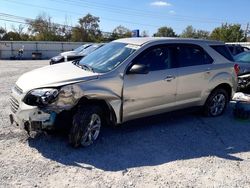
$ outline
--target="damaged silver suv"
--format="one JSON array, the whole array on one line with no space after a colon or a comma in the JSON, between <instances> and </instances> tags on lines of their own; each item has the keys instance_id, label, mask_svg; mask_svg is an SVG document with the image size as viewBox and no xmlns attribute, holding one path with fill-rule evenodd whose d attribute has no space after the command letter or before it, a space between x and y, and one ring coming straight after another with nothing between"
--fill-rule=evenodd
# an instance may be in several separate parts
<instances>
[{"instance_id":1,"label":"damaged silver suv","mask_svg":"<svg viewBox=\"0 0 250 188\"><path fill-rule=\"evenodd\" d=\"M227 104L237 87L237 79L236 72L238 68L223 53L223 49L228 50L222 42L187 39L164 38L128 38L111 42L87 56L78 63L70 62L45 67L28 72L20 77L13 88L10 100L12 113L10 115L11 122L29 131L54 129L57 118L68 112L70 116L69 142L73 147L91 145L99 136L103 124L120 124L129 120L194 106L202 106L207 116L218 116L223 114Z\"/></svg>"}]
</instances>

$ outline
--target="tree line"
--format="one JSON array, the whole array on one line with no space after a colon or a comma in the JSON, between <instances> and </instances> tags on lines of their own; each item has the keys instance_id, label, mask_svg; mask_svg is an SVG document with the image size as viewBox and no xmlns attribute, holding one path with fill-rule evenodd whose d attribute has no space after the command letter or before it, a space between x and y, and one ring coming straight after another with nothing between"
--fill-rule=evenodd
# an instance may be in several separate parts
<instances>
[{"instance_id":1,"label":"tree line","mask_svg":"<svg viewBox=\"0 0 250 188\"><path fill-rule=\"evenodd\" d=\"M114 40L120 38L131 37L132 35L131 30L121 25L117 26L113 31L109 33L101 32L99 24L101 18L88 14L83 17L78 19L77 25L73 26L53 23L51 17L45 14L40 14L34 19L30 20L25 20L25 25L20 24L18 27L13 27L11 31L8 31L2 27L0 27L0 40L11 40L15 41L19 40L24 41L61 41L84 42L105 42ZM218 40L226 42L243 42L247 40L246 32L242 29L240 24L229 24L225 23L216 28L211 32L203 30L197 30L190 25L186 27L180 35L177 35L173 28L166 26L160 27L157 31L153 36L158 37L171 37L194 38L207 39ZM142 37L146 37L150 35L144 30L141 34Z\"/></svg>"},{"instance_id":2,"label":"tree line","mask_svg":"<svg viewBox=\"0 0 250 188\"><path fill-rule=\"evenodd\" d=\"M177 35L171 27L160 27L157 32L157 33L154 34L154 36L159 37L173 37L192 38L206 39L217 40L227 42L246 42L247 40L247 36L246 32L242 29L240 24L228 24L226 23L221 25L221 26L216 28L211 32L203 30L197 30L191 26L192 25L186 27L183 32L179 35Z\"/></svg>"}]
</instances>

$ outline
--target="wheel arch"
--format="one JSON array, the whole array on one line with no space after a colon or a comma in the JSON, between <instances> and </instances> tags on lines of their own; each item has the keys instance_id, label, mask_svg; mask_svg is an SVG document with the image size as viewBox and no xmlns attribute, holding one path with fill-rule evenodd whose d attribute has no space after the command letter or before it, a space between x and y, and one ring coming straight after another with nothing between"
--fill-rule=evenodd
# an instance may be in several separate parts
<instances>
[{"instance_id":1,"label":"wheel arch","mask_svg":"<svg viewBox=\"0 0 250 188\"><path fill-rule=\"evenodd\" d=\"M207 101L208 100L210 95L216 90L219 89L224 89L228 94L228 98L229 96L228 100L230 100L232 96L233 90L232 86L228 83L221 83L209 90L207 90L206 94L202 101L201 106L205 105Z\"/></svg>"},{"instance_id":2,"label":"wheel arch","mask_svg":"<svg viewBox=\"0 0 250 188\"><path fill-rule=\"evenodd\" d=\"M216 90L219 89L224 89L228 94L229 99L228 97L229 101L231 99L233 90L230 84L226 83L221 83L223 84L220 84L214 88L211 92L211 93Z\"/></svg>"},{"instance_id":3,"label":"wheel arch","mask_svg":"<svg viewBox=\"0 0 250 188\"><path fill-rule=\"evenodd\" d=\"M116 125L117 123L117 117L115 112L111 104L109 104L106 100L102 99L90 99L84 96L85 97L80 98L78 102L75 106L73 110L74 110L80 106L87 105L96 105L102 108L103 112L104 112L104 116L107 123L108 124Z\"/></svg>"},{"instance_id":4,"label":"wheel arch","mask_svg":"<svg viewBox=\"0 0 250 188\"><path fill-rule=\"evenodd\" d=\"M224 83L220 84L211 90L211 91L207 97L203 106L204 111L204 115L208 116L209 118L210 116L215 117L221 115L222 115L226 108L228 103L230 100L232 93L232 87L227 83ZM224 103L223 110L222 107L217 107L222 109L218 109L214 112L211 111L210 104L213 104L213 99L215 99L210 97L214 97L218 94L218 90L225 92L225 95L227 92L227 101L223 101ZM217 94L216 92L217 90ZM214 108L213 106L212 108Z\"/></svg>"}]
</instances>

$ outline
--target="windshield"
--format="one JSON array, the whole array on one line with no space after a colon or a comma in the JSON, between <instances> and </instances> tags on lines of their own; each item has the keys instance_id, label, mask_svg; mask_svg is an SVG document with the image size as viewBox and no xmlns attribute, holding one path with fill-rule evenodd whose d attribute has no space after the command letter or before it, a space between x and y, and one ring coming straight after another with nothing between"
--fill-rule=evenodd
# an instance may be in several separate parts
<instances>
[{"instance_id":1,"label":"windshield","mask_svg":"<svg viewBox=\"0 0 250 188\"><path fill-rule=\"evenodd\" d=\"M138 49L140 46L125 44L126 43L111 42L96 50L84 58L78 63L81 65L86 65L90 67L96 72L100 73L104 73L112 70L120 64Z\"/></svg>"},{"instance_id":2,"label":"windshield","mask_svg":"<svg viewBox=\"0 0 250 188\"><path fill-rule=\"evenodd\" d=\"M250 63L250 53L248 52L244 52L242 53L241 53L237 55L234 57L235 61L241 62Z\"/></svg>"},{"instance_id":3,"label":"windshield","mask_svg":"<svg viewBox=\"0 0 250 188\"><path fill-rule=\"evenodd\" d=\"M85 56L89 54L98 48L102 46L103 45L97 44L93 44L95 45L92 45L89 47L85 49L81 52L80 51L80 55L81 55Z\"/></svg>"},{"instance_id":4,"label":"windshield","mask_svg":"<svg viewBox=\"0 0 250 188\"><path fill-rule=\"evenodd\" d=\"M83 45L73 50L76 52L79 53L83 50L89 47L90 45L91 44L87 44Z\"/></svg>"}]
</instances>

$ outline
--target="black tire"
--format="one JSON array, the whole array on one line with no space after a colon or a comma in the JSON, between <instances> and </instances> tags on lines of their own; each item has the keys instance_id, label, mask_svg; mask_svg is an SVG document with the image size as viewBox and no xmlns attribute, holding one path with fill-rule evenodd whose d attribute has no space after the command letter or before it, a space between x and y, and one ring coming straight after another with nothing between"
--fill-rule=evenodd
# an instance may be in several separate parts
<instances>
[{"instance_id":1,"label":"black tire","mask_svg":"<svg viewBox=\"0 0 250 188\"><path fill-rule=\"evenodd\" d=\"M89 105L87 106L80 106L77 111L73 118L72 126L69 135L69 141L70 145L76 148L77 147L81 146L85 147L90 145L94 143L97 139L99 135L103 121L102 113L102 109L100 107L93 105ZM93 136L91 130L91 126L96 126L91 124L93 117L97 118L98 120L96 121L100 122L99 132L97 133L98 130L94 130L92 131L96 131ZM90 139L88 143L87 140L83 143L83 138ZM98 125L99 127L99 122Z\"/></svg>"},{"instance_id":2,"label":"black tire","mask_svg":"<svg viewBox=\"0 0 250 188\"><path fill-rule=\"evenodd\" d=\"M216 89L211 93L207 99L207 100L204 106L204 114L209 117L215 117L219 116L223 114L228 104L229 100L229 95L225 89L217 88L219 89ZM220 96L222 99L221 104L219 104L219 102L216 103L215 101L218 99L219 100ZM216 109L214 109L216 105L218 103L217 111Z\"/></svg>"}]
</instances>

